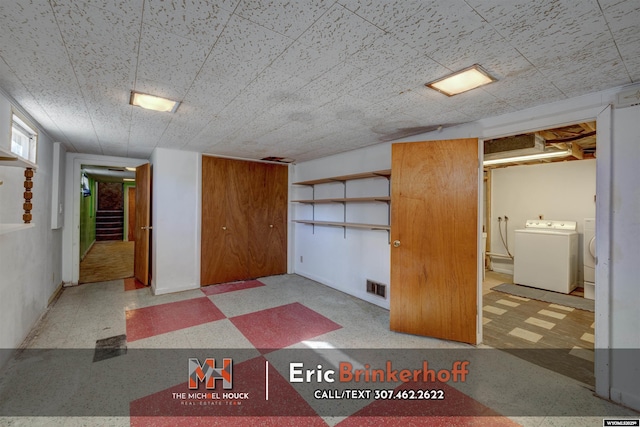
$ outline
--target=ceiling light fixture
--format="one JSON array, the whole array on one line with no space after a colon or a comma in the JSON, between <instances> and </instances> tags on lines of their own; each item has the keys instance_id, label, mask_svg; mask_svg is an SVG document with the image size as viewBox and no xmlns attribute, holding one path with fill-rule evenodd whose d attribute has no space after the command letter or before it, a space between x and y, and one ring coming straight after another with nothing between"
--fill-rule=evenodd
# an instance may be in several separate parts
<instances>
[{"instance_id":1,"label":"ceiling light fixture","mask_svg":"<svg viewBox=\"0 0 640 427\"><path fill-rule=\"evenodd\" d=\"M474 64L474 65L444 77L425 84L426 86L444 94L448 96L453 96L496 81L496 79L491 76L478 64Z\"/></svg>"},{"instance_id":2,"label":"ceiling light fixture","mask_svg":"<svg viewBox=\"0 0 640 427\"><path fill-rule=\"evenodd\" d=\"M123 178L123 181L130 182L135 182L135 179L131 178Z\"/></svg>"},{"instance_id":3,"label":"ceiling light fixture","mask_svg":"<svg viewBox=\"0 0 640 427\"><path fill-rule=\"evenodd\" d=\"M126 167L124 168L128 171L132 171L134 172L136 171L136 167Z\"/></svg>"},{"instance_id":4,"label":"ceiling light fixture","mask_svg":"<svg viewBox=\"0 0 640 427\"><path fill-rule=\"evenodd\" d=\"M560 151L556 151L544 152L536 154L510 157L487 160L483 161L483 165L486 166L507 163L525 161L533 160L565 157L569 156L573 154L572 150L571 148L566 150Z\"/></svg>"},{"instance_id":5,"label":"ceiling light fixture","mask_svg":"<svg viewBox=\"0 0 640 427\"><path fill-rule=\"evenodd\" d=\"M180 102L152 95L131 91L130 104L155 111L168 112L174 113L180 104Z\"/></svg>"}]
</instances>

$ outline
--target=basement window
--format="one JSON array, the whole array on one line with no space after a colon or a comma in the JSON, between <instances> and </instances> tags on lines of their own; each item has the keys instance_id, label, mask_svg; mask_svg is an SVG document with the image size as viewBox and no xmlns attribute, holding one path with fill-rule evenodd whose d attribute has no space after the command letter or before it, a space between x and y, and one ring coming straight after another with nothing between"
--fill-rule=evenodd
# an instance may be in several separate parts
<instances>
[{"instance_id":1,"label":"basement window","mask_svg":"<svg viewBox=\"0 0 640 427\"><path fill-rule=\"evenodd\" d=\"M38 134L34 127L24 118L14 112L12 113L11 140L11 152L16 155L32 163L36 164L37 140Z\"/></svg>"}]
</instances>

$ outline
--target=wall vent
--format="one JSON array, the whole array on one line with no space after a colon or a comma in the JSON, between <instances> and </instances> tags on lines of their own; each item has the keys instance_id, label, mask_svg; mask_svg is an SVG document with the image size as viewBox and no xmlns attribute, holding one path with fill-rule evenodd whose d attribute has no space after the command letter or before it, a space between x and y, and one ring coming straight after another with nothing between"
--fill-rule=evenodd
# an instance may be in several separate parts
<instances>
[{"instance_id":1,"label":"wall vent","mask_svg":"<svg viewBox=\"0 0 640 427\"><path fill-rule=\"evenodd\" d=\"M626 90L618 94L616 98L616 103L614 104L616 108L622 108L636 105L640 105L640 86L635 88Z\"/></svg>"},{"instance_id":2,"label":"wall vent","mask_svg":"<svg viewBox=\"0 0 640 427\"><path fill-rule=\"evenodd\" d=\"M381 283L380 283L367 279L366 284L366 290L367 292L381 297L386 298L386 285Z\"/></svg>"}]
</instances>

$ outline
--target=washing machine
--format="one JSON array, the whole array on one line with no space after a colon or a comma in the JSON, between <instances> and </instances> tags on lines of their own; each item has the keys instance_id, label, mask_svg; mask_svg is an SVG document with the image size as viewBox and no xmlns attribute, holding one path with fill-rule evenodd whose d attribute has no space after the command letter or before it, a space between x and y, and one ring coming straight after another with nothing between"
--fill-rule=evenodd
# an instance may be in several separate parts
<instances>
[{"instance_id":1,"label":"washing machine","mask_svg":"<svg viewBox=\"0 0 640 427\"><path fill-rule=\"evenodd\" d=\"M590 299L595 299L595 260L596 252L595 229L595 218L585 218L584 221L583 247L584 275L584 297Z\"/></svg>"},{"instance_id":2,"label":"washing machine","mask_svg":"<svg viewBox=\"0 0 640 427\"><path fill-rule=\"evenodd\" d=\"M577 275L579 235L576 230L578 224L573 221L527 220L524 229L515 230L514 265L514 283L531 287L568 294L577 287Z\"/></svg>"}]
</instances>

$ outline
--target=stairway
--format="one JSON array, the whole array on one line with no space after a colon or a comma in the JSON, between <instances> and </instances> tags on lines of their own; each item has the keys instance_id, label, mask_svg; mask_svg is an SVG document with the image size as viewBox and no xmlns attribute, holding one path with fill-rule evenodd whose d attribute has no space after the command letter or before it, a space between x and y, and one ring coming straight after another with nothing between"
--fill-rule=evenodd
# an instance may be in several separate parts
<instances>
[{"instance_id":1,"label":"stairway","mask_svg":"<svg viewBox=\"0 0 640 427\"><path fill-rule=\"evenodd\" d=\"M96 241L119 240L123 240L124 224L124 216L122 210L98 210L96 213Z\"/></svg>"}]
</instances>

